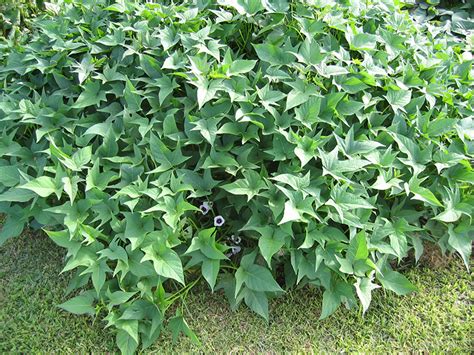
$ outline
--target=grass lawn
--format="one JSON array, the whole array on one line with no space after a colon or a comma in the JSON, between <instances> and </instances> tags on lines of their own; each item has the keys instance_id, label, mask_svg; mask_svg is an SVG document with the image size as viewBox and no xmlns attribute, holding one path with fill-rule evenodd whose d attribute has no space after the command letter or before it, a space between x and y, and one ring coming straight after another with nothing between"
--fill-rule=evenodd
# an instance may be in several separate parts
<instances>
[{"instance_id":1,"label":"grass lawn","mask_svg":"<svg viewBox=\"0 0 474 355\"><path fill-rule=\"evenodd\" d=\"M371 307L363 318L357 310L349 311L342 309L327 320L319 321L321 294L316 290L304 289L292 292L271 304L271 319L269 325L242 306L236 313L230 311L222 294L212 294L204 288L195 290L188 298L188 308L192 310L187 319L202 341L202 348L195 347L184 337L173 345L169 334L165 334L151 351L159 353L163 348L170 352L196 351L213 352L268 352L321 350L328 351L381 351L385 352L418 350L459 352L468 353L473 351L472 334L474 319L472 309L472 278L457 258L444 265L430 268L422 265L406 271L406 276L419 287L419 291L412 295L403 297L377 290ZM17 352L108 352L115 351L113 332L103 329L104 323L99 319L69 314L54 306L66 300L63 293L68 281L69 274L58 275L63 265L64 252L44 236L27 234L9 241L0 250L0 352L10 351Z\"/></svg>"}]
</instances>

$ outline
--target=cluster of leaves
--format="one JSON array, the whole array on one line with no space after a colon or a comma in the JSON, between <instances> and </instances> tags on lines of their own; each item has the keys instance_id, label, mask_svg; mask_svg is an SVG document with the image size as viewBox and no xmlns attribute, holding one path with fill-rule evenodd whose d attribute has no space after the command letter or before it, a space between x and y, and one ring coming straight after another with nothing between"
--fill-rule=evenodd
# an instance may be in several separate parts
<instances>
[{"instance_id":1,"label":"cluster of leaves","mask_svg":"<svg viewBox=\"0 0 474 355\"><path fill-rule=\"evenodd\" d=\"M0 0L0 35L7 37L13 37L20 34L22 26L24 28L29 19L35 15L39 10L43 8L43 0Z\"/></svg>"},{"instance_id":2,"label":"cluster of leaves","mask_svg":"<svg viewBox=\"0 0 474 355\"><path fill-rule=\"evenodd\" d=\"M268 299L298 285L309 284L324 288L321 319L330 315L342 304L353 308L359 299L364 313L370 305L372 290L381 286L402 296L414 289L407 279L392 268L412 251L418 260L425 241L437 242L443 251L457 251L467 264L471 253L474 173L471 164L474 153L472 41L466 36L453 36L428 23L418 23L391 1L282 1L240 0L199 1L165 5L87 0L63 2L35 21L33 33L16 41L4 39L0 44L0 211L8 215L0 234L0 242L20 234L25 227L43 228L58 245L68 249L65 271L76 270L66 293L87 289L61 306L74 313L106 313L106 321L117 329L117 346L126 354L153 343L165 328L177 336L181 331L198 341L183 319L183 301L175 306L172 318L168 313L202 277L213 290L222 288L233 308L243 302L268 320Z\"/></svg>"},{"instance_id":3,"label":"cluster of leaves","mask_svg":"<svg viewBox=\"0 0 474 355\"><path fill-rule=\"evenodd\" d=\"M431 26L442 27L444 31L457 35L470 37L468 40L473 43L474 39L474 22L472 19L474 16L474 4L472 1L446 0L442 1L438 0L429 0L426 2L411 1L407 1L405 5L410 8L410 14L415 20L420 22L425 21L429 21L433 24L427 24L428 28Z\"/></svg>"}]
</instances>

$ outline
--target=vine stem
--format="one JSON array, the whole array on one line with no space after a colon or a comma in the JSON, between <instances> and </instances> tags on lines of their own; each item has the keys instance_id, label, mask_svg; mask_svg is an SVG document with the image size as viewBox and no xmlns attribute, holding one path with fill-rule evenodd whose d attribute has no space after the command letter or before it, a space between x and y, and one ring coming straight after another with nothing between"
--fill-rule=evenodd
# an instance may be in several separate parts
<instances>
[{"instance_id":1,"label":"vine stem","mask_svg":"<svg viewBox=\"0 0 474 355\"><path fill-rule=\"evenodd\" d=\"M237 267L230 265L222 265L219 267L224 268L226 268L235 270L239 269Z\"/></svg>"},{"instance_id":2,"label":"vine stem","mask_svg":"<svg viewBox=\"0 0 474 355\"><path fill-rule=\"evenodd\" d=\"M173 302L177 299L181 297L183 293L187 293L190 289L196 285L199 280L203 277L201 276L198 277L198 278L180 290L172 296L166 299L167 302Z\"/></svg>"}]
</instances>

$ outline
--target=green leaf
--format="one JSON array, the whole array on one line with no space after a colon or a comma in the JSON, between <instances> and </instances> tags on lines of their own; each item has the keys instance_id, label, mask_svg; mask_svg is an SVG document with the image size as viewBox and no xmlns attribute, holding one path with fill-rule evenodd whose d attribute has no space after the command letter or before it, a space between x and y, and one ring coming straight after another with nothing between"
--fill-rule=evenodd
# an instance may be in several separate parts
<instances>
[{"instance_id":1,"label":"green leaf","mask_svg":"<svg viewBox=\"0 0 474 355\"><path fill-rule=\"evenodd\" d=\"M398 295L405 295L417 290L417 288L412 284L409 281L405 276L395 271L389 269L383 270L383 274L378 274L377 278L381 283L384 288L390 290L394 292Z\"/></svg>"},{"instance_id":2,"label":"green leaf","mask_svg":"<svg viewBox=\"0 0 474 355\"><path fill-rule=\"evenodd\" d=\"M171 94L172 94L174 89L179 87L179 86L176 81L171 79L168 76L164 75L160 78L156 79L157 84L160 88L159 95L159 102L162 106L164 102L167 97Z\"/></svg>"},{"instance_id":3,"label":"green leaf","mask_svg":"<svg viewBox=\"0 0 474 355\"><path fill-rule=\"evenodd\" d=\"M20 187L14 187L0 194L0 202L26 202L36 197L38 195L32 191L23 189Z\"/></svg>"},{"instance_id":4,"label":"green leaf","mask_svg":"<svg viewBox=\"0 0 474 355\"><path fill-rule=\"evenodd\" d=\"M394 111L397 112L398 110L403 111L405 111L404 107L410 103L411 99L411 91L409 90L396 90L390 89L387 93L386 98L388 102Z\"/></svg>"},{"instance_id":5,"label":"green leaf","mask_svg":"<svg viewBox=\"0 0 474 355\"><path fill-rule=\"evenodd\" d=\"M75 167L76 168L72 170L80 171L85 165L89 163L92 157L92 146L87 146L87 147L77 150L72 156L72 160L74 163Z\"/></svg>"},{"instance_id":6,"label":"green leaf","mask_svg":"<svg viewBox=\"0 0 474 355\"><path fill-rule=\"evenodd\" d=\"M177 343L176 342L180 333L184 334L196 345L200 346L201 343L193 331L189 327L185 320L179 312L177 312L176 316L172 317L169 321L167 327L172 333L173 343Z\"/></svg>"},{"instance_id":7,"label":"green leaf","mask_svg":"<svg viewBox=\"0 0 474 355\"><path fill-rule=\"evenodd\" d=\"M399 134L392 134L393 138L397 143L399 147L400 151L407 155L407 159L399 158L403 163L407 165L412 167L416 176L426 168L425 164L431 161L431 151L427 149L423 151L419 147L414 140ZM414 176L410 181L410 185L419 185L420 181Z\"/></svg>"},{"instance_id":8,"label":"green leaf","mask_svg":"<svg viewBox=\"0 0 474 355\"><path fill-rule=\"evenodd\" d=\"M251 71L255 66L257 62L256 60L233 60L231 64L228 71L229 75L237 75L247 73Z\"/></svg>"},{"instance_id":9,"label":"green leaf","mask_svg":"<svg viewBox=\"0 0 474 355\"><path fill-rule=\"evenodd\" d=\"M268 298L264 292L259 292L248 289L246 289L244 299L247 306L256 313L263 317L267 322L269 321L268 302Z\"/></svg>"},{"instance_id":10,"label":"green leaf","mask_svg":"<svg viewBox=\"0 0 474 355\"><path fill-rule=\"evenodd\" d=\"M94 301L94 297L92 291L87 291L57 306L69 312L76 314L88 314L92 315L95 314L95 308L93 305Z\"/></svg>"},{"instance_id":11,"label":"green leaf","mask_svg":"<svg viewBox=\"0 0 474 355\"><path fill-rule=\"evenodd\" d=\"M52 141L50 145L50 150L51 154L58 158L61 163L66 167L74 171L81 171L85 166L85 165L89 163L92 157L92 146L88 146L77 150L71 157L63 152L60 148L55 145Z\"/></svg>"},{"instance_id":12,"label":"green leaf","mask_svg":"<svg viewBox=\"0 0 474 355\"><path fill-rule=\"evenodd\" d=\"M3 221L0 227L0 246L5 243L6 240L19 236L23 231L25 227L26 221L24 218L19 218L13 213L10 215L8 215L5 221Z\"/></svg>"},{"instance_id":13,"label":"green leaf","mask_svg":"<svg viewBox=\"0 0 474 355\"><path fill-rule=\"evenodd\" d=\"M469 270L469 264L470 258L472 251L472 243L474 239L474 235L472 226L468 222L464 222L454 228L452 224L448 224L448 231L449 237L448 241L449 245L457 251L461 256L467 269Z\"/></svg>"},{"instance_id":14,"label":"green leaf","mask_svg":"<svg viewBox=\"0 0 474 355\"><path fill-rule=\"evenodd\" d=\"M107 292L107 297L109 298L109 302L108 307L110 308L114 306L123 304L127 302L130 298L134 296L137 292L116 291L112 293L108 289Z\"/></svg>"},{"instance_id":15,"label":"green leaf","mask_svg":"<svg viewBox=\"0 0 474 355\"><path fill-rule=\"evenodd\" d=\"M138 344L136 340L125 331L123 330L118 330L116 336L116 342L117 346L120 350L123 355L133 355L138 347Z\"/></svg>"},{"instance_id":16,"label":"green leaf","mask_svg":"<svg viewBox=\"0 0 474 355\"><path fill-rule=\"evenodd\" d=\"M236 291L236 295L238 292L243 282L250 289L254 291L265 292L284 292L274 279L270 271L266 268L257 264L253 264L246 267L241 267L237 270L236 275L237 284Z\"/></svg>"},{"instance_id":17,"label":"green leaf","mask_svg":"<svg viewBox=\"0 0 474 355\"><path fill-rule=\"evenodd\" d=\"M350 100L343 100L338 103L336 110L339 113L344 116L349 116L354 114L360 111L364 106L365 105L361 102Z\"/></svg>"},{"instance_id":18,"label":"green leaf","mask_svg":"<svg viewBox=\"0 0 474 355\"><path fill-rule=\"evenodd\" d=\"M331 192L331 196L332 200L330 200L326 203L331 205L344 210L361 209L373 209L374 207L368 200L362 197L356 195L350 192L345 190L345 188L341 188L335 187Z\"/></svg>"},{"instance_id":19,"label":"green leaf","mask_svg":"<svg viewBox=\"0 0 474 355\"><path fill-rule=\"evenodd\" d=\"M257 87L256 89L258 96L260 99L262 104L268 111L272 111L272 106L279 106L278 102L286 97L287 96L283 93L275 90L271 90L270 86L268 84L266 85L260 89Z\"/></svg>"},{"instance_id":20,"label":"green leaf","mask_svg":"<svg viewBox=\"0 0 474 355\"><path fill-rule=\"evenodd\" d=\"M405 38L395 33L388 31L384 29L379 29L379 33L384 41L384 43L388 51L391 52L397 53L406 49L404 45L404 44L406 40Z\"/></svg>"},{"instance_id":21,"label":"green leaf","mask_svg":"<svg viewBox=\"0 0 474 355\"><path fill-rule=\"evenodd\" d=\"M368 258L369 254L367 244L366 235L364 231L360 231L355 237L351 239L349 247L347 251L348 256L351 261L364 260Z\"/></svg>"},{"instance_id":22,"label":"green leaf","mask_svg":"<svg viewBox=\"0 0 474 355\"><path fill-rule=\"evenodd\" d=\"M247 195L247 201L250 201L254 196L258 195L261 190L266 188L266 182L262 179L258 173L252 170L248 170L243 173L244 177L243 179L239 179L232 183L221 186L222 189L232 194L237 195Z\"/></svg>"},{"instance_id":23,"label":"green leaf","mask_svg":"<svg viewBox=\"0 0 474 355\"><path fill-rule=\"evenodd\" d=\"M369 161L362 159L355 158L347 160L338 160L338 149L336 146L329 154L319 149L319 155L322 161L323 169L323 175L329 174L338 179L345 179L344 173L351 173L362 170L367 165L371 164Z\"/></svg>"},{"instance_id":24,"label":"green leaf","mask_svg":"<svg viewBox=\"0 0 474 355\"><path fill-rule=\"evenodd\" d=\"M199 110L203 107L205 103L215 98L218 91L221 87L222 80L214 80L210 81L206 79L202 79L196 83L197 88L197 98Z\"/></svg>"},{"instance_id":25,"label":"green leaf","mask_svg":"<svg viewBox=\"0 0 474 355\"><path fill-rule=\"evenodd\" d=\"M298 79L294 82L289 82L286 84L294 88L288 93L286 103L285 112L308 101L311 96L318 95L318 91L315 85L306 83L300 79Z\"/></svg>"},{"instance_id":26,"label":"green leaf","mask_svg":"<svg viewBox=\"0 0 474 355\"><path fill-rule=\"evenodd\" d=\"M77 64L76 67L75 71L78 75L79 84L82 84L87 78L90 74L95 68L94 64L92 62L93 58L92 57L88 52L83 58L80 63Z\"/></svg>"},{"instance_id":27,"label":"green leaf","mask_svg":"<svg viewBox=\"0 0 474 355\"><path fill-rule=\"evenodd\" d=\"M153 232L153 222L152 217L148 216L143 219L139 213L124 213L126 225L125 226L124 237L130 241L131 246L131 250L135 250L141 245L145 238L147 233Z\"/></svg>"},{"instance_id":28,"label":"green leaf","mask_svg":"<svg viewBox=\"0 0 474 355\"><path fill-rule=\"evenodd\" d=\"M2 184L7 187L12 187L16 185L20 182L20 175L18 166L0 166L0 168L2 172L2 174L0 174L0 184Z\"/></svg>"},{"instance_id":29,"label":"green leaf","mask_svg":"<svg viewBox=\"0 0 474 355\"><path fill-rule=\"evenodd\" d=\"M72 107L77 109L84 108L90 106L94 106L99 105L102 101L106 101L106 97L105 92L101 90L101 86L100 82L96 81L91 81L86 83L84 87L84 91L82 91L78 98Z\"/></svg>"},{"instance_id":30,"label":"green leaf","mask_svg":"<svg viewBox=\"0 0 474 355\"><path fill-rule=\"evenodd\" d=\"M161 44L162 45L164 50L166 51L172 47L177 43L178 43L179 39L175 32L174 28L165 26L159 32L159 36Z\"/></svg>"},{"instance_id":31,"label":"green leaf","mask_svg":"<svg viewBox=\"0 0 474 355\"><path fill-rule=\"evenodd\" d=\"M125 331L137 344L139 343L138 324L138 320L132 319L119 319L115 324L119 329Z\"/></svg>"},{"instance_id":32,"label":"green leaf","mask_svg":"<svg viewBox=\"0 0 474 355\"><path fill-rule=\"evenodd\" d=\"M339 295L330 289L326 289L323 294L322 309L321 314L319 319L321 320L326 318L335 312L339 306L340 306L341 302Z\"/></svg>"},{"instance_id":33,"label":"green leaf","mask_svg":"<svg viewBox=\"0 0 474 355\"><path fill-rule=\"evenodd\" d=\"M271 268L271 262L272 256L276 253L282 248L285 243L286 234L279 229L271 228L272 227L267 227L261 232L262 236L258 239L258 245L260 249L262 255L266 261L269 267Z\"/></svg>"},{"instance_id":34,"label":"green leaf","mask_svg":"<svg viewBox=\"0 0 474 355\"><path fill-rule=\"evenodd\" d=\"M214 290L219 271L220 264L220 260L218 259L205 259L202 264L202 274L205 279L208 283L211 288L211 290Z\"/></svg>"},{"instance_id":35,"label":"green leaf","mask_svg":"<svg viewBox=\"0 0 474 355\"><path fill-rule=\"evenodd\" d=\"M273 44L267 43L261 44L253 45L259 58L263 61L267 62L273 65L283 65L291 63L294 57L289 53L285 52L282 48Z\"/></svg>"},{"instance_id":36,"label":"green leaf","mask_svg":"<svg viewBox=\"0 0 474 355\"><path fill-rule=\"evenodd\" d=\"M371 34L365 33L359 33L355 35L354 35L349 42L352 50L371 50L375 49L376 45L376 36Z\"/></svg>"},{"instance_id":37,"label":"green leaf","mask_svg":"<svg viewBox=\"0 0 474 355\"><path fill-rule=\"evenodd\" d=\"M179 282L184 285L185 284L183 270L181 260L178 254L173 250L164 246L163 247L155 248L152 244L142 249L145 254L142 259L141 262L149 260L153 262L154 267L157 274L164 277L173 279Z\"/></svg>"},{"instance_id":38,"label":"green leaf","mask_svg":"<svg viewBox=\"0 0 474 355\"><path fill-rule=\"evenodd\" d=\"M197 237L192 238L191 244L187 250L185 254L189 254L195 251L199 251L206 257L210 259L217 260L223 260L227 258L219 248L223 247L216 242L216 228L212 227L214 228L203 229L199 231Z\"/></svg>"},{"instance_id":39,"label":"green leaf","mask_svg":"<svg viewBox=\"0 0 474 355\"><path fill-rule=\"evenodd\" d=\"M97 261L95 262L90 266L82 272L82 275L89 273L93 274L92 275L92 282L98 296L100 295L100 292L105 282L106 278L106 273L110 271L111 271L107 264L105 260L100 260L102 261Z\"/></svg>"},{"instance_id":40,"label":"green leaf","mask_svg":"<svg viewBox=\"0 0 474 355\"><path fill-rule=\"evenodd\" d=\"M289 200L285 202L283 216L279 223L279 225L289 222L296 221L300 220L302 217L302 215L300 211L297 207L292 200Z\"/></svg>"},{"instance_id":41,"label":"green leaf","mask_svg":"<svg viewBox=\"0 0 474 355\"><path fill-rule=\"evenodd\" d=\"M156 173L163 172L178 166L186 161L191 158L183 155L181 150L179 146L173 151L171 150L161 141L153 134L151 134L150 139L150 146L151 154L153 158L157 163L158 167L150 172L148 173Z\"/></svg>"},{"instance_id":42,"label":"green leaf","mask_svg":"<svg viewBox=\"0 0 474 355\"><path fill-rule=\"evenodd\" d=\"M118 321L137 320L139 321L148 318L153 318L156 327L156 322L162 323L162 316L156 304L142 299L137 299L128 303L124 311ZM135 340L138 336L136 326L137 322L120 322L120 327L130 333L130 334ZM159 291L157 290L157 298L158 296ZM158 285L157 289L160 288Z\"/></svg>"},{"instance_id":43,"label":"green leaf","mask_svg":"<svg viewBox=\"0 0 474 355\"><path fill-rule=\"evenodd\" d=\"M142 99L139 92L136 90L134 86L128 78L126 82L125 88L123 94L126 103L126 107L129 111L134 112L140 111Z\"/></svg>"},{"instance_id":44,"label":"green leaf","mask_svg":"<svg viewBox=\"0 0 474 355\"><path fill-rule=\"evenodd\" d=\"M70 234L69 234L68 230L56 231L52 231L44 230L45 232L52 241L59 246L65 248L67 248L69 252L75 255L77 251L81 248L81 243L78 241L70 238Z\"/></svg>"},{"instance_id":45,"label":"green leaf","mask_svg":"<svg viewBox=\"0 0 474 355\"><path fill-rule=\"evenodd\" d=\"M78 190L78 186L77 185L79 181L79 178L77 177L72 178L68 177L63 177L61 180L64 186L64 190L69 197L72 205L77 195Z\"/></svg>"},{"instance_id":46,"label":"green leaf","mask_svg":"<svg viewBox=\"0 0 474 355\"><path fill-rule=\"evenodd\" d=\"M196 126L191 130L195 131L199 131L202 136L208 141L211 146L214 146L215 138L216 140L217 130L217 124L219 123L220 119L213 118L209 118L207 119L201 119L195 122L191 122Z\"/></svg>"},{"instance_id":47,"label":"green leaf","mask_svg":"<svg viewBox=\"0 0 474 355\"><path fill-rule=\"evenodd\" d=\"M311 129L313 124L319 121L319 117L318 116L320 112L321 104L322 101L320 97L311 96L301 105L297 108L295 110L296 117L295 118L305 126Z\"/></svg>"},{"instance_id":48,"label":"green leaf","mask_svg":"<svg viewBox=\"0 0 474 355\"><path fill-rule=\"evenodd\" d=\"M294 149L294 153L300 161L302 169L307 163L317 156L316 152L319 142L307 136L301 138L297 137L297 145Z\"/></svg>"},{"instance_id":49,"label":"green leaf","mask_svg":"<svg viewBox=\"0 0 474 355\"><path fill-rule=\"evenodd\" d=\"M443 207L443 205L429 189L422 187L417 183L412 183L408 185L408 187L410 192L414 194L413 199L420 200L429 204L429 205Z\"/></svg>"},{"instance_id":50,"label":"green leaf","mask_svg":"<svg viewBox=\"0 0 474 355\"><path fill-rule=\"evenodd\" d=\"M325 57L325 55L321 53L321 49L318 43L314 42L308 36L301 44L298 52L294 54L300 62L309 65L313 65L315 66L321 62Z\"/></svg>"},{"instance_id":51,"label":"green leaf","mask_svg":"<svg viewBox=\"0 0 474 355\"><path fill-rule=\"evenodd\" d=\"M363 307L363 313L365 313L369 307L372 297L372 290L379 288L380 286L371 282L373 281L369 278L363 277L365 278L357 278L356 282L354 285L356 289L356 292L360 300Z\"/></svg>"},{"instance_id":52,"label":"green leaf","mask_svg":"<svg viewBox=\"0 0 474 355\"><path fill-rule=\"evenodd\" d=\"M42 197L45 198L49 196L54 193L58 195L60 191L56 185L56 183L54 179L50 177L45 176L41 176L37 178L30 181L25 184L17 187L20 188L30 190Z\"/></svg>"},{"instance_id":53,"label":"green leaf","mask_svg":"<svg viewBox=\"0 0 474 355\"><path fill-rule=\"evenodd\" d=\"M324 319L333 314L344 300L347 304L351 305L354 300L352 285L349 284L344 281L337 280L333 285L325 290L323 294L322 311L321 310L320 320Z\"/></svg>"},{"instance_id":54,"label":"green leaf","mask_svg":"<svg viewBox=\"0 0 474 355\"><path fill-rule=\"evenodd\" d=\"M352 156L356 154L364 154L372 152L379 147L383 146L382 144L375 141L363 140L364 141L355 140L354 135L354 127L351 127L343 142L337 135L335 137L339 146L343 149L344 153L348 156Z\"/></svg>"}]
</instances>

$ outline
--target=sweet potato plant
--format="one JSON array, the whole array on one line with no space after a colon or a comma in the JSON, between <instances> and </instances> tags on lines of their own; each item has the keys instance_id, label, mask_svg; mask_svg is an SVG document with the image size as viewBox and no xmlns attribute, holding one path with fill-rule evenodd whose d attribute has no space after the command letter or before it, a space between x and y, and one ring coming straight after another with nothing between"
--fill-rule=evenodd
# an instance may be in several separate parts
<instances>
[{"instance_id":1,"label":"sweet potato plant","mask_svg":"<svg viewBox=\"0 0 474 355\"><path fill-rule=\"evenodd\" d=\"M410 254L416 260L422 255L424 242L436 242L443 252L458 252L468 267L472 244L474 128L473 59L474 34L467 28L453 36L448 23L442 26L411 17L398 0L274 0L165 1L158 3L94 0L67 0L47 5L45 13L33 21L32 30L16 38L3 38L0 42L0 212L7 216L0 232L0 243L21 233L25 227L43 229L56 244L67 249L64 271L74 271L62 308L73 313L98 315L117 331L117 345L124 354L155 343L161 332L183 333L200 342L186 322L185 296L197 282L206 282L211 290L223 293L233 309L243 303L268 320L268 300L292 288L309 284L323 289L321 319L330 316L340 305L368 310L373 290L381 287L402 296L416 289L395 267Z\"/></svg>"}]
</instances>

